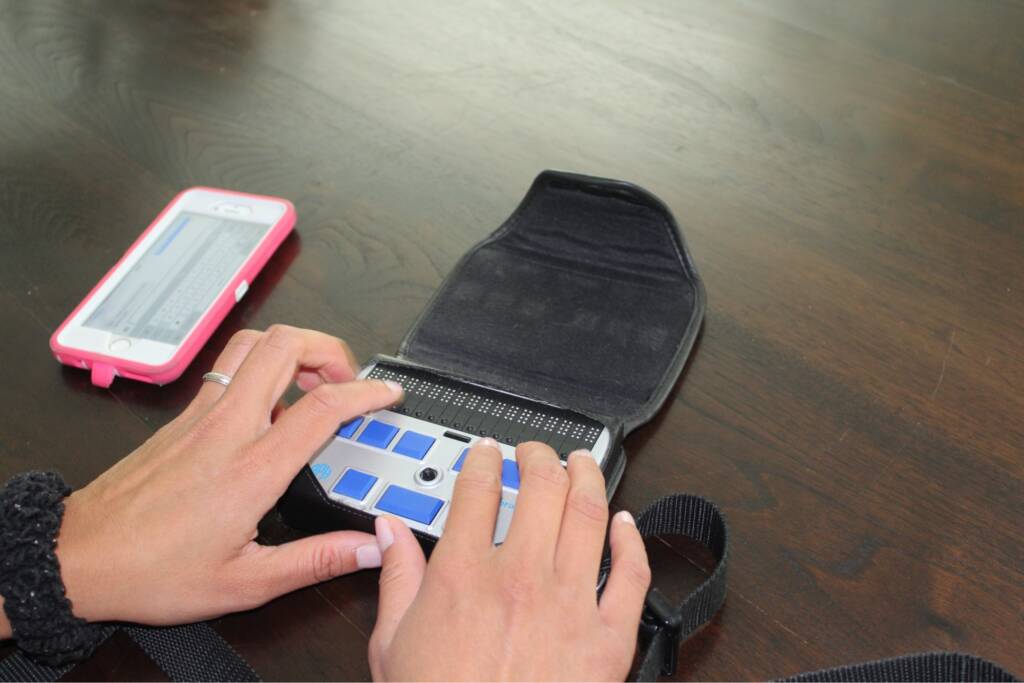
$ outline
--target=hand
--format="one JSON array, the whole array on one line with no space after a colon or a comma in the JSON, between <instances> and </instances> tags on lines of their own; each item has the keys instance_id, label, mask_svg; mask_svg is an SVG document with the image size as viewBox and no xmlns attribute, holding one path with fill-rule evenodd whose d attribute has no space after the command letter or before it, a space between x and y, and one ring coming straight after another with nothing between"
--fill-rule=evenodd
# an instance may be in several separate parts
<instances>
[{"instance_id":1,"label":"hand","mask_svg":"<svg viewBox=\"0 0 1024 683\"><path fill-rule=\"evenodd\" d=\"M516 452L522 484L505 544L495 548L491 543L501 494L501 456L494 443L482 441L472 449L458 477L446 527L428 565L414 536L396 517L379 517L376 530L383 557L378 618L369 646L370 668L376 680L571 680L623 680L631 665L650 573L643 541L629 512L618 513L609 528L613 568L599 603L595 592L608 515L603 474L589 452L573 453L564 469L551 449L539 443L520 444Z\"/></svg>"},{"instance_id":2,"label":"hand","mask_svg":"<svg viewBox=\"0 0 1024 683\"><path fill-rule=\"evenodd\" d=\"M401 399L401 387L378 381L353 381L358 367L344 342L321 333L275 325L265 332L243 331L234 335L212 369L233 377L229 388L207 381L187 409L136 450L83 489L68 497L57 549L63 578L76 615L91 621L119 620L152 624L173 624L200 620L261 605L281 594L364 567L380 566L380 552L373 535L350 531L333 532L273 547L256 543L257 523L284 492L294 476L343 421L368 411L383 408ZM280 411L274 409L293 380L307 393L293 405Z\"/></svg>"}]
</instances>

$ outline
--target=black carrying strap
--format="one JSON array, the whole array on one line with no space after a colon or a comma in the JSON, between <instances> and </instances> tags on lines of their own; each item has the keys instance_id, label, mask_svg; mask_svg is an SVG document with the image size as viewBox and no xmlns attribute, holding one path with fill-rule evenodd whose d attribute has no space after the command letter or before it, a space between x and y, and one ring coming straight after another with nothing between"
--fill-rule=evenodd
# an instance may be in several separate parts
<instances>
[{"instance_id":1,"label":"black carrying strap","mask_svg":"<svg viewBox=\"0 0 1024 683\"><path fill-rule=\"evenodd\" d=\"M724 601L726 592L726 573L729 553L727 524L721 512L712 502L692 494L674 494L657 500L636 516L637 527L644 538L661 535L682 535L699 543L712 553L716 564L710 575L676 607L655 587L648 594L640 627L639 663L636 673L636 681L656 681L659 675L669 676L675 673L680 645L717 613ZM962 653L933 652L914 654L800 674L784 680L793 682L842 681L886 681L999 682L1016 680L1009 672L988 660ZM599 585L602 590L611 566L607 556L602 565Z\"/></svg>"},{"instance_id":2,"label":"black carrying strap","mask_svg":"<svg viewBox=\"0 0 1024 683\"><path fill-rule=\"evenodd\" d=\"M784 680L790 682L809 683L823 681L855 682L860 681L890 681L899 682L928 681L953 683L971 681L994 682L1015 681L1014 677L1007 671L992 662L969 654L944 652L914 654L799 674Z\"/></svg>"},{"instance_id":3,"label":"black carrying strap","mask_svg":"<svg viewBox=\"0 0 1024 683\"><path fill-rule=\"evenodd\" d=\"M75 665L68 664L57 667L50 666L36 662L19 650L17 650L0 662L0 681L5 682L29 681L35 683L49 683L58 680Z\"/></svg>"},{"instance_id":4,"label":"black carrying strap","mask_svg":"<svg viewBox=\"0 0 1024 683\"><path fill-rule=\"evenodd\" d=\"M51 666L36 662L19 649L0 662L0 682L29 681L35 683L48 683L56 681L73 668L74 664L66 664L59 666ZM99 640L100 645L116 630L112 625L105 628Z\"/></svg>"},{"instance_id":5,"label":"black carrying strap","mask_svg":"<svg viewBox=\"0 0 1024 683\"><path fill-rule=\"evenodd\" d=\"M250 682L262 680L248 664L207 622L168 627L147 627L135 625L125 625L121 627L172 681L227 681ZM18 650L0 662L0 682L18 681L48 682L57 680L71 669L72 665L52 667L37 663ZM110 627L107 637L116 629Z\"/></svg>"},{"instance_id":6,"label":"black carrying strap","mask_svg":"<svg viewBox=\"0 0 1024 683\"><path fill-rule=\"evenodd\" d=\"M253 682L262 680L246 661L208 623L201 622L179 626L156 628L133 625L125 626L125 630L146 653L172 681L224 681Z\"/></svg>"},{"instance_id":7,"label":"black carrying strap","mask_svg":"<svg viewBox=\"0 0 1024 683\"><path fill-rule=\"evenodd\" d=\"M712 573L676 607L658 589L652 588L648 594L640 626L640 659L636 681L655 681L659 675L671 675L675 672L680 644L714 616L723 604L726 593L726 575L728 560L728 529L724 518L718 508L711 502L693 494L673 494L656 500L636 516L636 523L642 537L647 538L660 535L681 535L698 542L710 551L716 562ZM602 591L610 569L610 558L606 557L602 563L599 586Z\"/></svg>"},{"instance_id":8,"label":"black carrying strap","mask_svg":"<svg viewBox=\"0 0 1024 683\"><path fill-rule=\"evenodd\" d=\"M25 655L22 651L18 650L0 662L0 681L11 682L26 681L36 683L50 683L58 680L74 666L69 664L58 667L53 667L37 663Z\"/></svg>"}]
</instances>

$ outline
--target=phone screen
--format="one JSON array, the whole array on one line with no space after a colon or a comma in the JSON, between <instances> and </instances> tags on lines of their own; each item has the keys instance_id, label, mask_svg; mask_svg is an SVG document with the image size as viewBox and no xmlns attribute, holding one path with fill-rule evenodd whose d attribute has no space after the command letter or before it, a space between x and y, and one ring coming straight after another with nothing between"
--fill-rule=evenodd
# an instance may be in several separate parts
<instances>
[{"instance_id":1,"label":"phone screen","mask_svg":"<svg viewBox=\"0 0 1024 683\"><path fill-rule=\"evenodd\" d=\"M177 345L194 326L273 225L222 218L190 212L181 212L152 244L84 322L83 326L130 337Z\"/></svg>"}]
</instances>

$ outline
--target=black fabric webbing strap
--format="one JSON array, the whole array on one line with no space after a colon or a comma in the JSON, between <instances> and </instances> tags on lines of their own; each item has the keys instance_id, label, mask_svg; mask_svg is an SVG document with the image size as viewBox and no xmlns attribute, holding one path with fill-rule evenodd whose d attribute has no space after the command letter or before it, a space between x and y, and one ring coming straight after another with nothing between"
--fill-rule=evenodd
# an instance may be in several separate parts
<instances>
[{"instance_id":1,"label":"black fabric webbing strap","mask_svg":"<svg viewBox=\"0 0 1024 683\"><path fill-rule=\"evenodd\" d=\"M653 587L648 595L640 628L640 661L637 673L637 681L655 681L659 675L672 675L675 671L679 645L716 614L725 600L728 557L728 529L724 518L718 508L711 502L698 496L689 494L673 494L656 500L636 516L637 527L644 538L660 535L678 535L685 536L699 543L709 550L716 561L715 567L709 576L676 607L661 592ZM606 557L601 567L600 584L602 589L610 569L610 558Z\"/></svg>"},{"instance_id":2,"label":"black fabric webbing strap","mask_svg":"<svg viewBox=\"0 0 1024 683\"><path fill-rule=\"evenodd\" d=\"M805 683L831 681L847 682L870 681L888 681L901 682L930 681L952 683L971 681L992 682L1006 682L1016 680L1010 673L992 662L969 654L944 652L914 654L800 674L784 680L788 682Z\"/></svg>"},{"instance_id":3,"label":"black fabric webbing strap","mask_svg":"<svg viewBox=\"0 0 1024 683\"><path fill-rule=\"evenodd\" d=\"M0 683L4 683L20 681L29 681L35 683L49 683L57 680L73 668L74 664L67 664L56 667L38 663L26 655L20 648L0 662ZM114 631L115 627L107 627L101 635L100 643L104 642Z\"/></svg>"},{"instance_id":4,"label":"black fabric webbing strap","mask_svg":"<svg viewBox=\"0 0 1024 683\"><path fill-rule=\"evenodd\" d=\"M250 682L262 680L241 656L208 623L200 622L186 625L158 628L135 626L126 626L125 630L172 681L225 681Z\"/></svg>"},{"instance_id":5,"label":"black fabric webbing strap","mask_svg":"<svg viewBox=\"0 0 1024 683\"><path fill-rule=\"evenodd\" d=\"M37 663L25 655L22 651L18 650L4 659L0 663L0 681L6 683L10 682L25 681L36 683L50 683L57 680L71 669L73 665L69 664L59 667L53 667Z\"/></svg>"},{"instance_id":6,"label":"black fabric webbing strap","mask_svg":"<svg viewBox=\"0 0 1024 683\"><path fill-rule=\"evenodd\" d=\"M146 627L134 625L125 625L121 627L172 681L227 681L252 682L261 680L252 668L208 623L202 622L182 626L164 627ZM71 669L72 665L56 668L36 663L18 650L0 662L0 682L19 681L54 682ZM116 629L110 627L107 637Z\"/></svg>"},{"instance_id":7,"label":"black fabric webbing strap","mask_svg":"<svg viewBox=\"0 0 1024 683\"><path fill-rule=\"evenodd\" d=\"M659 675L671 675L675 672L680 644L712 618L724 602L726 591L726 575L729 552L727 523L718 508L706 499L691 494L675 494L657 500L636 516L637 524L643 538L661 535L682 535L702 544L715 558L716 564L710 576L677 607L655 588L649 592L640 628L640 653L636 681L656 681ZM913 682L920 681L957 682L977 681L998 682L1016 680L1008 671L989 661L972 655L957 653L934 652L915 654L801 674L785 680L802 683L822 681ZM610 568L610 560L607 556L602 565L599 587L603 588Z\"/></svg>"}]
</instances>

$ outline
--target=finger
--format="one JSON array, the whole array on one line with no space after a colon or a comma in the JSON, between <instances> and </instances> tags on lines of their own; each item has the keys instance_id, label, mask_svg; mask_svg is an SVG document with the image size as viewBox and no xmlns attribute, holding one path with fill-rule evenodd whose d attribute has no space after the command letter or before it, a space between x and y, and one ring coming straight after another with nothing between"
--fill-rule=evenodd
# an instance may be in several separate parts
<instances>
[{"instance_id":1,"label":"finger","mask_svg":"<svg viewBox=\"0 0 1024 683\"><path fill-rule=\"evenodd\" d=\"M479 440L471 448L455 481L451 506L441 539L436 550L442 557L453 554L463 557L472 557L492 549L494 532L501 496L501 468L502 458L497 442L489 438Z\"/></svg>"},{"instance_id":2,"label":"finger","mask_svg":"<svg viewBox=\"0 0 1024 683\"><path fill-rule=\"evenodd\" d=\"M390 516L379 516L375 522L378 544L381 549L383 559L380 577L379 602L376 624L371 639L370 647L382 652L388 648L400 623L417 595L425 573L426 561L420 545L408 527L398 518Z\"/></svg>"},{"instance_id":3,"label":"finger","mask_svg":"<svg viewBox=\"0 0 1024 683\"><path fill-rule=\"evenodd\" d=\"M296 385L304 392L309 391L325 381L321 373L315 370L306 370L300 369L296 376ZM349 361L353 376L358 376L360 369L358 362L351 350L346 344L344 348L349 357Z\"/></svg>"},{"instance_id":4,"label":"finger","mask_svg":"<svg viewBox=\"0 0 1024 683\"><path fill-rule=\"evenodd\" d=\"M296 385L304 392L310 391L318 385L323 383L323 379L317 371L301 370L296 374Z\"/></svg>"},{"instance_id":5,"label":"finger","mask_svg":"<svg viewBox=\"0 0 1024 683\"><path fill-rule=\"evenodd\" d=\"M517 497L516 506L504 546L530 561L553 565L556 547L569 485L569 477L556 454L549 446L536 442L529 442L518 445L516 454L520 475L520 489Z\"/></svg>"},{"instance_id":6,"label":"finger","mask_svg":"<svg viewBox=\"0 0 1024 683\"><path fill-rule=\"evenodd\" d=\"M603 620L623 638L636 638L637 630L651 578L651 573L643 540L631 515L624 510L614 516L609 532L612 558L611 571L598 608Z\"/></svg>"},{"instance_id":7,"label":"finger","mask_svg":"<svg viewBox=\"0 0 1024 683\"><path fill-rule=\"evenodd\" d=\"M325 383L347 382L354 378L357 365L348 346L338 338L318 332L274 324L265 332L239 368L225 394L226 399L255 411L268 417L273 407L300 371L314 371Z\"/></svg>"},{"instance_id":8,"label":"finger","mask_svg":"<svg viewBox=\"0 0 1024 683\"><path fill-rule=\"evenodd\" d=\"M380 567L381 555L375 536L355 531L339 531L308 537L278 546L256 546L253 552L243 555L243 582L255 587L254 603L261 604L286 593L362 569Z\"/></svg>"},{"instance_id":9,"label":"finger","mask_svg":"<svg viewBox=\"0 0 1024 683\"><path fill-rule=\"evenodd\" d=\"M253 445L254 472L264 474L284 486L331 436L340 424L361 414L387 407L401 400L402 390L399 384L377 380L358 380L340 384L324 383L307 393L280 414L268 430ZM283 489L274 493L283 493Z\"/></svg>"},{"instance_id":10,"label":"finger","mask_svg":"<svg viewBox=\"0 0 1024 683\"><path fill-rule=\"evenodd\" d=\"M556 567L560 575L591 590L596 586L608 520L608 509L604 477L593 456L587 451L577 451L569 454L567 471L570 479L570 488L566 500L556 553Z\"/></svg>"},{"instance_id":11,"label":"finger","mask_svg":"<svg viewBox=\"0 0 1024 683\"><path fill-rule=\"evenodd\" d=\"M264 334L258 331L246 329L236 332L228 342L212 366L211 371L223 374L229 377L234 377L244 360ZM225 392L226 387L216 382L210 381L204 381L193 403L196 408L203 409L212 405Z\"/></svg>"}]
</instances>

